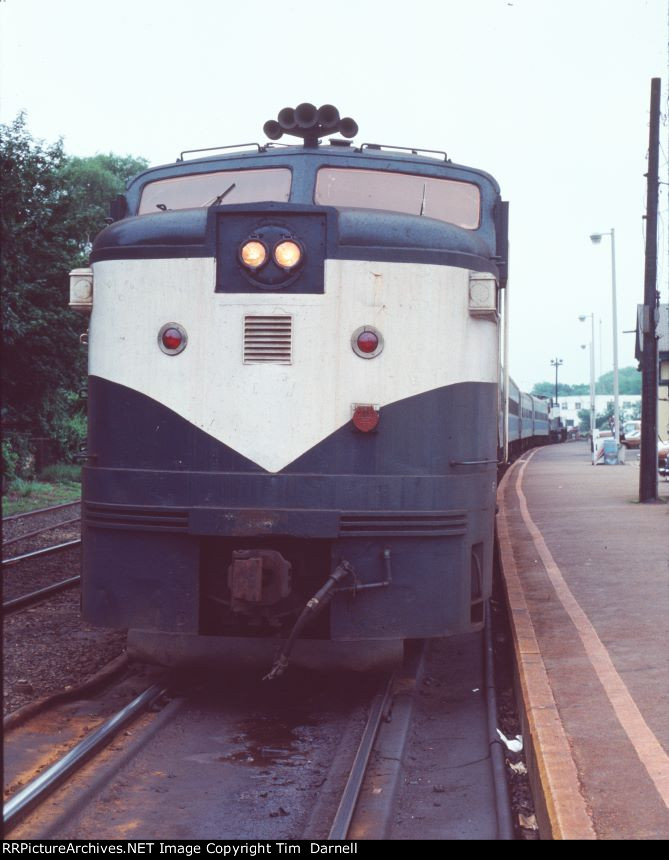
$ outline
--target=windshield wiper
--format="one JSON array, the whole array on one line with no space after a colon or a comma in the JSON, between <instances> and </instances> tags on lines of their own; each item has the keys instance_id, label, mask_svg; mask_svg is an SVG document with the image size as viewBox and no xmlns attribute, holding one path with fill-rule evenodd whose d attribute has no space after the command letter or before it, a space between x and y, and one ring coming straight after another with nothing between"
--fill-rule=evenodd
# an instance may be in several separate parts
<instances>
[{"instance_id":1,"label":"windshield wiper","mask_svg":"<svg viewBox=\"0 0 669 860\"><path fill-rule=\"evenodd\" d=\"M212 203L204 204L210 206L219 205L224 198L236 187L236 183L234 181L226 190L219 195L213 198Z\"/></svg>"}]
</instances>

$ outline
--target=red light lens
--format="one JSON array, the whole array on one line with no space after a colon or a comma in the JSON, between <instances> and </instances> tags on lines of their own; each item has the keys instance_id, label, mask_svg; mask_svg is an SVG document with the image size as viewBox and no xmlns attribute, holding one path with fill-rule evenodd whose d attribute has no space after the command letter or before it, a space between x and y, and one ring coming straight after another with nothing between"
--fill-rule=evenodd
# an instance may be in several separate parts
<instances>
[{"instance_id":1,"label":"red light lens","mask_svg":"<svg viewBox=\"0 0 669 860\"><path fill-rule=\"evenodd\" d=\"M181 332L175 328L167 328L162 335L162 341L164 348L172 350L177 349L181 346L183 339Z\"/></svg>"},{"instance_id":2,"label":"red light lens","mask_svg":"<svg viewBox=\"0 0 669 860\"><path fill-rule=\"evenodd\" d=\"M354 410L352 420L355 427L361 432L370 432L376 429L379 422L379 411L371 405L357 405Z\"/></svg>"},{"instance_id":3,"label":"red light lens","mask_svg":"<svg viewBox=\"0 0 669 860\"><path fill-rule=\"evenodd\" d=\"M380 343L378 337L373 331L363 331L357 338L357 345L361 352L366 353L371 353L375 351Z\"/></svg>"}]
</instances>

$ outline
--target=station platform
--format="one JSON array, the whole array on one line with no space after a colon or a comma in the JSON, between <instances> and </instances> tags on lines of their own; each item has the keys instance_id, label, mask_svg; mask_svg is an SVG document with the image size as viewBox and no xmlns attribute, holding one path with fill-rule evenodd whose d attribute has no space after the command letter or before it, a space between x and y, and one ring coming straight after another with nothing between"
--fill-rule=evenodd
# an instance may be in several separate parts
<instances>
[{"instance_id":1,"label":"station platform","mask_svg":"<svg viewBox=\"0 0 669 860\"><path fill-rule=\"evenodd\" d=\"M669 839L669 482L659 478L659 502L638 504L639 463L637 453L628 453L626 465L592 465L588 443L574 442L532 450L514 463L499 484L497 523L501 564L518 667L517 680L528 766L534 789L541 838L582 839Z\"/></svg>"}]
</instances>

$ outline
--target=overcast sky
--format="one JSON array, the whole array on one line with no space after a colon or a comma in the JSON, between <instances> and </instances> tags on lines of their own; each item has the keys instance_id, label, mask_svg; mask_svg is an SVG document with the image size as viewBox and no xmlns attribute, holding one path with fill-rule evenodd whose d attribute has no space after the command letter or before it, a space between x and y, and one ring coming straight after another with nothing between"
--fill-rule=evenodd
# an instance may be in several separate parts
<instances>
[{"instance_id":1,"label":"overcast sky","mask_svg":"<svg viewBox=\"0 0 669 860\"><path fill-rule=\"evenodd\" d=\"M667 183L667 0L349 0L234 3L221 0L119 0L105 4L82 0L0 0L2 64L0 118L7 123L25 109L31 134L50 143L62 135L67 153L81 156L104 152L145 156L152 164L172 161L182 149L261 140L263 122L284 106L306 101L335 104L359 123L357 140L445 150L454 161L485 169L496 177L511 208L511 372L523 388L554 377L550 359L562 357L561 381L587 383L590 330L577 316L594 312L597 320L597 375L612 368L611 263L609 239L592 246L588 234L616 229L620 366L634 365L634 337L621 331L634 328L636 304L643 301L645 181L651 77L662 77L661 179ZM662 301L667 301L667 185L661 185L659 258Z\"/></svg>"}]
</instances>

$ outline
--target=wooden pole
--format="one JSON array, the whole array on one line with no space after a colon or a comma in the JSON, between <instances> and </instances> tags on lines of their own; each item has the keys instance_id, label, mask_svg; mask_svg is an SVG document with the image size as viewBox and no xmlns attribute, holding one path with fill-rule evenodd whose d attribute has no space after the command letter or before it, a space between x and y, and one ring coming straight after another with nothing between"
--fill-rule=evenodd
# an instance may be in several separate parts
<instances>
[{"instance_id":1,"label":"wooden pole","mask_svg":"<svg viewBox=\"0 0 669 860\"><path fill-rule=\"evenodd\" d=\"M642 399L639 498L640 503L658 499L657 442L658 359L656 330L658 302L657 281L657 237L659 174L659 131L661 80L653 77L651 86L649 152L648 161L644 293L642 320Z\"/></svg>"}]
</instances>

